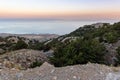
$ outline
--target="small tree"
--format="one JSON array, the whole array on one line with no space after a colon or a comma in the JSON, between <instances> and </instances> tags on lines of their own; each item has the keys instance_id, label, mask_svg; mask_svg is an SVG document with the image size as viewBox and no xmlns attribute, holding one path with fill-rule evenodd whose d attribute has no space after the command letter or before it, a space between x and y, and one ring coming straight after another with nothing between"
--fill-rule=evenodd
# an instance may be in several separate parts
<instances>
[{"instance_id":1,"label":"small tree","mask_svg":"<svg viewBox=\"0 0 120 80\"><path fill-rule=\"evenodd\" d=\"M38 67L42 65L42 62L41 61L37 61L37 60L31 64L30 67L31 68L33 68Z\"/></svg>"},{"instance_id":2,"label":"small tree","mask_svg":"<svg viewBox=\"0 0 120 80\"><path fill-rule=\"evenodd\" d=\"M117 41L118 40L118 36L117 32L113 31L111 32L105 33L104 35L104 39L109 43L113 43Z\"/></svg>"},{"instance_id":3,"label":"small tree","mask_svg":"<svg viewBox=\"0 0 120 80\"><path fill-rule=\"evenodd\" d=\"M89 62L96 63L104 63L105 47L102 45L101 45L99 41L95 39L90 40L86 40L80 39L79 40L75 40L77 41L72 42L66 46L64 48L63 46L59 47L55 50L54 56L51 58L51 62L57 67L65 66L69 65L80 64L84 64Z\"/></svg>"}]
</instances>

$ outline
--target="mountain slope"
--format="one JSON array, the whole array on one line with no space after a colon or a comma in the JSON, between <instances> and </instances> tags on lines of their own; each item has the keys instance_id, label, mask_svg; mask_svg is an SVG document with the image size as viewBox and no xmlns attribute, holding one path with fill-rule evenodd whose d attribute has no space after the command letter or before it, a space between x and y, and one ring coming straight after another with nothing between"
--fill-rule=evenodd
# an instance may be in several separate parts
<instances>
[{"instance_id":1,"label":"mountain slope","mask_svg":"<svg viewBox=\"0 0 120 80\"><path fill-rule=\"evenodd\" d=\"M89 62L96 63L111 65L115 65L115 66L120 64L120 54L117 52L120 52L118 48L120 47L120 22L114 24L104 23L100 23L89 25L85 25L84 27L80 27L80 28L74 31L69 34L64 35L57 38L47 43L46 45L51 47L55 52L53 58L51 59L52 63L56 66L62 66L78 64L84 64Z\"/></svg>"}]
</instances>

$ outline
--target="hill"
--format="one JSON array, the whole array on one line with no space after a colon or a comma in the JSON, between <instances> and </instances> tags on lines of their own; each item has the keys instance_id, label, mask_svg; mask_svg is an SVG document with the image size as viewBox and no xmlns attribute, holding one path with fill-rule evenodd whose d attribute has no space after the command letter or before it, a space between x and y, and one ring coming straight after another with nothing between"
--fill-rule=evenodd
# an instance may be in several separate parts
<instances>
[{"instance_id":1,"label":"hill","mask_svg":"<svg viewBox=\"0 0 120 80\"><path fill-rule=\"evenodd\" d=\"M32 80L83 80L119 80L120 78L120 26L120 22L112 24L106 23L100 23L88 25L86 25L77 29L69 34L63 35L56 38L45 41L44 42L40 42L36 40L32 40L32 41L23 37L15 36L1 37L0 40L0 54L1 52L0 59L0 80ZM113 67L113 66L117 66L118 67Z\"/></svg>"},{"instance_id":2,"label":"hill","mask_svg":"<svg viewBox=\"0 0 120 80\"><path fill-rule=\"evenodd\" d=\"M40 50L44 50L45 48L44 49L43 45L46 41L51 40L57 37L59 35L49 34L44 35L46 34L42 35L32 34L10 34L2 33L4 34L0 34L0 54L3 54L7 52L21 49L31 49Z\"/></svg>"},{"instance_id":3,"label":"hill","mask_svg":"<svg viewBox=\"0 0 120 80\"><path fill-rule=\"evenodd\" d=\"M70 65L81 64L85 64L89 62L94 63L104 64L108 65L119 66L120 64L120 22L112 24L106 23L99 23L88 25L83 26L68 34L60 36L56 38L47 40L42 42L37 41L39 40L33 39L31 40L23 37L15 36L1 37L0 40L0 53L2 54L11 51L22 49L31 49L43 51L49 55L50 59L49 59L51 63L58 67Z\"/></svg>"},{"instance_id":4,"label":"hill","mask_svg":"<svg viewBox=\"0 0 120 80\"><path fill-rule=\"evenodd\" d=\"M47 46L51 47L55 52L54 51L54 55L51 59L51 62L56 66L62 66L78 64L85 64L89 62L110 65L118 66L120 63L120 22L112 24L106 23L99 23L90 25L86 25L82 27L81 27L74 31L69 34L64 35L57 38L53 40L47 42L46 45Z\"/></svg>"}]
</instances>

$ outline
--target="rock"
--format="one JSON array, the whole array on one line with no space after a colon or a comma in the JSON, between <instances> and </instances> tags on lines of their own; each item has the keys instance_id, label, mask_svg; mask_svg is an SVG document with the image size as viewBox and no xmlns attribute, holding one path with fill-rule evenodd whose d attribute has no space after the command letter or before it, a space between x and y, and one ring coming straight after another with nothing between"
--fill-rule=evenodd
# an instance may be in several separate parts
<instances>
[{"instance_id":1,"label":"rock","mask_svg":"<svg viewBox=\"0 0 120 80\"><path fill-rule=\"evenodd\" d=\"M56 68L52 65L47 62L45 62L41 67L33 68L34 69L21 70L13 69L15 70L9 69L1 69L0 72L0 80L120 80L120 67L116 68L117 67L110 67L103 65L98 64L94 64L90 63L85 65L77 65L64 67Z\"/></svg>"},{"instance_id":2,"label":"rock","mask_svg":"<svg viewBox=\"0 0 120 80\"><path fill-rule=\"evenodd\" d=\"M52 73L56 70L54 69L50 72Z\"/></svg>"},{"instance_id":3,"label":"rock","mask_svg":"<svg viewBox=\"0 0 120 80\"><path fill-rule=\"evenodd\" d=\"M72 77L75 79L77 79L77 77L75 76Z\"/></svg>"},{"instance_id":4,"label":"rock","mask_svg":"<svg viewBox=\"0 0 120 80\"><path fill-rule=\"evenodd\" d=\"M18 79L23 77L23 73L17 73L16 76L17 80Z\"/></svg>"},{"instance_id":5,"label":"rock","mask_svg":"<svg viewBox=\"0 0 120 80\"><path fill-rule=\"evenodd\" d=\"M0 54L4 53L6 51L0 48Z\"/></svg>"},{"instance_id":6,"label":"rock","mask_svg":"<svg viewBox=\"0 0 120 80\"><path fill-rule=\"evenodd\" d=\"M120 73L109 73L106 78L106 80L120 80Z\"/></svg>"},{"instance_id":7,"label":"rock","mask_svg":"<svg viewBox=\"0 0 120 80\"><path fill-rule=\"evenodd\" d=\"M21 50L14 51L1 55L0 58L0 64L1 62L2 66L5 66L7 68L13 68L22 69L26 69L30 68L31 65L35 62L39 62L44 63L42 62L48 61L47 56L43 53L39 51L35 50L23 49Z\"/></svg>"},{"instance_id":8,"label":"rock","mask_svg":"<svg viewBox=\"0 0 120 80\"><path fill-rule=\"evenodd\" d=\"M57 76L55 76L54 75L53 80L57 80Z\"/></svg>"}]
</instances>

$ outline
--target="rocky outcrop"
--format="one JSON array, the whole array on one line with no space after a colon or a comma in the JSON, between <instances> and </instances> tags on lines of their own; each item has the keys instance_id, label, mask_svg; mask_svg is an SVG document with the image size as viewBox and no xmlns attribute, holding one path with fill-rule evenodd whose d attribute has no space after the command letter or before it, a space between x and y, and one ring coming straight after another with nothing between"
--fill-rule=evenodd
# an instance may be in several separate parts
<instances>
[{"instance_id":1,"label":"rocky outcrop","mask_svg":"<svg viewBox=\"0 0 120 80\"><path fill-rule=\"evenodd\" d=\"M89 63L85 65L81 65L69 66L60 68L56 68L52 65L48 64L50 63L45 62L41 67L33 68L35 69L30 69L23 71L22 71L15 69L1 69L0 72L0 80L120 80L120 68L110 67L104 65L94 64Z\"/></svg>"},{"instance_id":2,"label":"rocky outcrop","mask_svg":"<svg viewBox=\"0 0 120 80\"><path fill-rule=\"evenodd\" d=\"M35 50L23 49L21 50L14 51L12 52L6 53L0 56L0 64L1 62L0 68L13 68L26 69L30 67L32 63L37 62L35 61L42 62L48 61L47 56L42 52Z\"/></svg>"},{"instance_id":3,"label":"rocky outcrop","mask_svg":"<svg viewBox=\"0 0 120 80\"><path fill-rule=\"evenodd\" d=\"M116 50L119 46L120 48L120 40L117 41L117 42L109 44L110 43L104 43L105 46L107 51L108 51L108 52L105 57L105 58L108 63L106 64L110 64L115 65L117 60L116 55L117 57L117 51Z\"/></svg>"}]
</instances>

